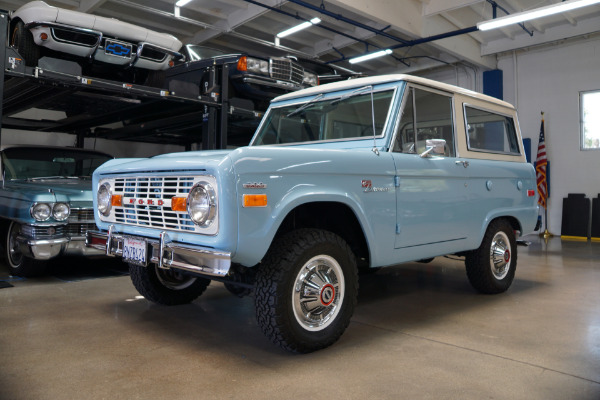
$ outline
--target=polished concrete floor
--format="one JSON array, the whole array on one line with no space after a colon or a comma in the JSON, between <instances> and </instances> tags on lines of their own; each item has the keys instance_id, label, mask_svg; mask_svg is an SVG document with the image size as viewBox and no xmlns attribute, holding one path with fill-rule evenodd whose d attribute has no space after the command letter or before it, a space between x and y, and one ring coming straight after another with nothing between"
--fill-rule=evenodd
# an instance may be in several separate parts
<instances>
[{"instance_id":1,"label":"polished concrete floor","mask_svg":"<svg viewBox=\"0 0 600 400\"><path fill-rule=\"evenodd\" d=\"M0 399L379 399L600 399L600 243L563 242L555 237L548 242L530 236L531 247L519 247L519 263L515 281L507 293L493 296L479 295L471 289L460 261L440 257L430 264L407 263L360 278L359 304L349 327L339 342L327 349L307 355L289 354L272 345L263 336L255 321L252 298L235 298L220 284L212 284L204 295L189 306L159 307L138 296L121 264L78 259L57 261L47 277L23 280L9 277L4 266L0 266L0 280L14 285L0 290Z\"/></svg>"}]
</instances>

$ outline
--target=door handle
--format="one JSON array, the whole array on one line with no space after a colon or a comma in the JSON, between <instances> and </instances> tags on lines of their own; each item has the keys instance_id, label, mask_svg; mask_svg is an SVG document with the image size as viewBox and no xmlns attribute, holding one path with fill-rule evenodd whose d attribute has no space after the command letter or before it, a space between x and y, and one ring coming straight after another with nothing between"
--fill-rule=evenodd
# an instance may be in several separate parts
<instances>
[{"instance_id":1,"label":"door handle","mask_svg":"<svg viewBox=\"0 0 600 400\"><path fill-rule=\"evenodd\" d=\"M464 168L467 168L469 166L469 162L468 161L458 160L460 161L455 161L455 164L458 165L462 164Z\"/></svg>"}]
</instances>

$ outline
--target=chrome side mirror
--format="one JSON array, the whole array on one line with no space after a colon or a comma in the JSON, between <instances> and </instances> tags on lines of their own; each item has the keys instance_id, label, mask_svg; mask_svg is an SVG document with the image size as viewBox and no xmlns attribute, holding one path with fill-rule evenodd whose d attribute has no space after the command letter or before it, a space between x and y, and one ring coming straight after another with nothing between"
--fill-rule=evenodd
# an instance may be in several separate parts
<instances>
[{"instance_id":1,"label":"chrome side mirror","mask_svg":"<svg viewBox=\"0 0 600 400\"><path fill-rule=\"evenodd\" d=\"M430 154L445 155L446 141L443 139L426 139L426 150L420 154L420 157L424 158Z\"/></svg>"}]
</instances>

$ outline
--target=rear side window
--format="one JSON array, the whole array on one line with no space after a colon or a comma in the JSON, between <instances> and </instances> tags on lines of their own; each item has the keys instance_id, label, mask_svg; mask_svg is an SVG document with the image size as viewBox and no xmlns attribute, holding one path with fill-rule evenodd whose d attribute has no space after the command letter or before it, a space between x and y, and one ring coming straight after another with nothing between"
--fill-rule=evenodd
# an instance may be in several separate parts
<instances>
[{"instance_id":1,"label":"rear side window","mask_svg":"<svg viewBox=\"0 0 600 400\"><path fill-rule=\"evenodd\" d=\"M469 150L497 153L510 154L520 154L514 122L512 117L499 114L467 106L464 106L465 116L468 135L468 146Z\"/></svg>"}]
</instances>

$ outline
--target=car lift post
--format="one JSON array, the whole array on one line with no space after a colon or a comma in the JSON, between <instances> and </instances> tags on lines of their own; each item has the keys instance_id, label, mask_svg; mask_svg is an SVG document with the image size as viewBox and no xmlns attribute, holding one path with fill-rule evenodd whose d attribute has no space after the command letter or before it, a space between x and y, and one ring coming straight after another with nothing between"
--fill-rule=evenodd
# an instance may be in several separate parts
<instances>
[{"instance_id":1,"label":"car lift post","mask_svg":"<svg viewBox=\"0 0 600 400\"><path fill-rule=\"evenodd\" d=\"M4 71L6 70L5 66L7 61L6 58L6 45L8 42L7 38L8 26L8 14L3 11L0 14L0 58L2 61L2 65L1 63L2 70L0 78L0 146L2 142L2 131L3 107L4 97L3 99L4 89Z\"/></svg>"}]
</instances>

